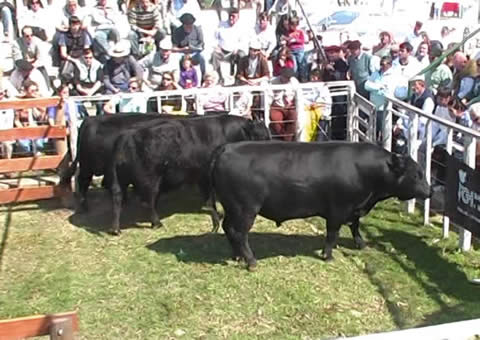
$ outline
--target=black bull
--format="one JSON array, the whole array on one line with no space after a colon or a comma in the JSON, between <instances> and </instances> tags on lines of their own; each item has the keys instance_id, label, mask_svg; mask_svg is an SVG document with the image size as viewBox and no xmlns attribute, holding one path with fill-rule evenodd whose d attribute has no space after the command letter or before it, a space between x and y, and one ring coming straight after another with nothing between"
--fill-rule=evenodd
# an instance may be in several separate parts
<instances>
[{"instance_id":1,"label":"black bull","mask_svg":"<svg viewBox=\"0 0 480 340\"><path fill-rule=\"evenodd\" d=\"M258 213L278 224L289 219L317 216L325 218L327 225L327 235L323 253L326 260L332 260L332 250L336 243L341 225L349 223L356 246L360 248L364 247L364 242L359 232L359 218L366 215L378 202L394 196L402 200L417 198L426 199L432 194L421 167L409 157L393 154L375 145L367 143L349 143L345 142L313 143L260 142L256 143L243 142L223 146L216 151L211 164L212 197L214 207L216 196L224 208L225 215L222 226L233 251L234 258L246 260L249 269L255 269L256 261L248 241L248 234Z\"/></svg>"},{"instance_id":2,"label":"black bull","mask_svg":"<svg viewBox=\"0 0 480 340\"><path fill-rule=\"evenodd\" d=\"M214 116L207 118L196 118L181 120L171 120L162 122L150 127L125 131L116 140L113 152L111 170L111 190L113 201L113 215L112 230L116 235L120 232L119 228L121 205L128 186L133 183L136 193L150 206L152 226L160 225L160 220L156 210L156 199L160 193L179 188L184 184L197 184L206 201L209 195L209 177L210 162L213 151L222 144L250 140L266 140L270 139L269 131L262 122L256 122L233 116ZM218 216L212 208L212 221L215 228L219 225Z\"/></svg>"},{"instance_id":3,"label":"black bull","mask_svg":"<svg viewBox=\"0 0 480 340\"><path fill-rule=\"evenodd\" d=\"M87 194L93 175L100 176L105 174L110 161L115 141L121 133L129 129L134 129L143 127L167 120L176 119L185 119L186 116L155 114L120 114L91 117L87 117L83 122L79 130L77 145L77 154L69 169L60 173L60 184L65 186L70 185L71 179L75 173L79 163L79 171L77 177L79 204L80 210L88 210ZM108 179L104 177L104 184L108 183Z\"/></svg>"}]
</instances>

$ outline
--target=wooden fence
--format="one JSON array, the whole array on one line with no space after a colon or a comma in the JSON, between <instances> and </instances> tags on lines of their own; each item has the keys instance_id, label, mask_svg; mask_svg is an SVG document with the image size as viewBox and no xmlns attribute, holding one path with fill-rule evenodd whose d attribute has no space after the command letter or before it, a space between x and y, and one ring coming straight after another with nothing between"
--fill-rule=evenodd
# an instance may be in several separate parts
<instances>
[{"instance_id":1,"label":"wooden fence","mask_svg":"<svg viewBox=\"0 0 480 340\"><path fill-rule=\"evenodd\" d=\"M49 335L51 340L74 340L74 332L78 332L78 319L76 311L58 314L41 315L5 320L0 320L0 340L17 340L32 337Z\"/></svg>"},{"instance_id":2,"label":"wooden fence","mask_svg":"<svg viewBox=\"0 0 480 340\"><path fill-rule=\"evenodd\" d=\"M0 204L12 203L51 198L61 196L64 191L54 182L44 181L46 185L38 186L25 185L22 181L23 176L19 176L16 180L10 180L8 189L0 189ZM0 160L0 174L15 172L22 173L28 171L34 171L52 169L56 169L64 158L64 154L56 154L37 157L25 157ZM20 139L36 139L40 138L59 139L65 139L67 134L65 126L40 126L36 127L15 128L4 130L0 130L0 142L9 141L14 141ZM56 106L60 100L57 96L52 98L28 99L0 102L0 110L39 107Z\"/></svg>"}]
</instances>

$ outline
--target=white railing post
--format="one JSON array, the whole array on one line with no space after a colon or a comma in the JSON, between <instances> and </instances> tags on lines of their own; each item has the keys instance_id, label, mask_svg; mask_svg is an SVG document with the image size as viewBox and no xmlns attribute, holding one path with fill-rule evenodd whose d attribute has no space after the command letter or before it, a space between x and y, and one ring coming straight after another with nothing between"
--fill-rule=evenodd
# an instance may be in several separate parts
<instances>
[{"instance_id":1,"label":"white railing post","mask_svg":"<svg viewBox=\"0 0 480 340\"><path fill-rule=\"evenodd\" d=\"M424 160L425 158L425 174L428 184L431 185L431 166L432 144L432 122L429 118L426 123L426 140L425 155ZM424 202L424 225L429 225L430 209L430 198L427 198Z\"/></svg>"},{"instance_id":2,"label":"white railing post","mask_svg":"<svg viewBox=\"0 0 480 340\"><path fill-rule=\"evenodd\" d=\"M452 128L448 128L446 151L448 154L453 156L453 130ZM449 218L448 216L444 214L443 219L443 239L448 238L449 232ZM448 164L444 164L446 170L447 165Z\"/></svg>"},{"instance_id":3,"label":"white railing post","mask_svg":"<svg viewBox=\"0 0 480 340\"><path fill-rule=\"evenodd\" d=\"M408 112L410 118L411 124L410 123L408 134L409 132L408 144L409 148L409 153L413 160L418 161L418 144L417 140L418 128L419 118L417 114ZM407 204L407 213L413 213L415 208L415 199L410 199Z\"/></svg>"},{"instance_id":4,"label":"white railing post","mask_svg":"<svg viewBox=\"0 0 480 340\"><path fill-rule=\"evenodd\" d=\"M464 136L464 162L471 168L475 169L476 149L476 141L474 137L468 136ZM460 228L459 233L459 247L463 250L461 251L466 251L470 250L471 246L471 232L463 228Z\"/></svg>"},{"instance_id":5,"label":"white railing post","mask_svg":"<svg viewBox=\"0 0 480 340\"><path fill-rule=\"evenodd\" d=\"M351 142L355 141L354 134L354 123L355 119L353 115L358 114L358 109L355 104L354 100L355 88L352 84L351 86L350 84L348 94L347 115L347 140Z\"/></svg>"},{"instance_id":6,"label":"white railing post","mask_svg":"<svg viewBox=\"0 0 480 340\"><path fill-rule=\"evenodd\" d=\"M264 100L263 98L264 108L264 121L267 128L269 128L270 122L270 109L271 99L268 94L268 90L264 89L263 92Z\"/></svg>"},{"instance_id":7,"label":"white railing post","mask_svg":"<svg viewBox=\"0 0 480 340\"><path fill-rule=\"evenodd\" d=\"M383 146L386 150L391 151L392 147L392 131L393 127L392 120L392 110L393 106L391 101L388 101L384 112L384 121L382 131Z\"/></svg>"}]
</instances>

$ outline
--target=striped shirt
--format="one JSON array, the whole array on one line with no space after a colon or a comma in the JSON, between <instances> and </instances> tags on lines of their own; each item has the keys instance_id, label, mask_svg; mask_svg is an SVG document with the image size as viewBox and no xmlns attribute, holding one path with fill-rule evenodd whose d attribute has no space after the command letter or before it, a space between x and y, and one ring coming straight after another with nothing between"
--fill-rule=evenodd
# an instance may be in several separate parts
<instances>
[{"instance_id":1,"label":"striped shirt","mask_svg":"<svg viewBox=\"0 0 480 340\"><path fill-rule=\"evenodd\" d=\"M161 17L159 9L156 5L150 4L145 10L138 2L135 7L130 8L127 13L129 23L132 27L132 30L137 31L137 27L146 30L150 30L156 28L160 28L161 24Z\"/></svg>"}]
</instances>

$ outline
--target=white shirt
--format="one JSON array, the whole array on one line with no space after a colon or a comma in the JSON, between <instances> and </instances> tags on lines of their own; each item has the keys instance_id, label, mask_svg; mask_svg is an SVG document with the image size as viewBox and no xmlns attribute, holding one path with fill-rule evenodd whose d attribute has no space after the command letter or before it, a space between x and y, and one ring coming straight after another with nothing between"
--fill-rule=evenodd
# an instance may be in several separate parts
<instances>
[{"instance_id":1,"label":"white shirt","mask_svg":"<svg viewBox=\"0 0 480 340\"><path fill-rule=\"evenodd\" d=\"M246 50L245 46L246 42L245 40L247 35L243 27L237 22L231 27L229 22L222 22L219 28L215 33L215 37L217 41L219 47L224 50L231 52L239 50Z\"/></svg>"},{"instance_id":2,"label":"white shirt","mask_svg":"<svg viewBox=\"0 0 480 340\"><path fill-rule=\"evenodd\" d=\"M259 26L260 25L256 25L255 30L255 35L256 39L260 42L262 50L264 51L267 57L269 56L277 44L275 32L275 29L270 25L268 25L266 29L262 31Z\"/></svg>"}]
</instances>

